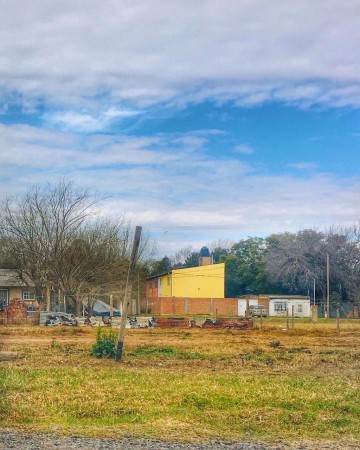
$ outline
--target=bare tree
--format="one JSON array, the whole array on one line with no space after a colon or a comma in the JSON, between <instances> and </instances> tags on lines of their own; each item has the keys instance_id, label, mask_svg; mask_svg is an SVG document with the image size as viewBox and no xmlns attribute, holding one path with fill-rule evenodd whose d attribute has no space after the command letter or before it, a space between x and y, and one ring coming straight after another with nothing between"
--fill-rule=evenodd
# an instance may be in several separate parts
<instances>
[{"instance_id":1,"label":"bare tree","mask_svg":"<svg viewBox=\"0 0 360 450\"><path fill-rule=\"evenodd\" d=\"M309 289L315 279L318 293L325 301L327 284L326 275L326 260L328 254L330 261L330 287L336 298L353 302L357 300L360 290L360 243L358 226L346 228L334 227L321 232L314 230L303 230L296 233L284 233L270 236L267 240L268 246L266 257L266 263L267 273L271 280L286 286L290 291L303 292Z\"/></svg>"},{"instance_id":2,"label":"bare tree","mask_svg":"<svg viewBox=\"0 0 360 450\"><path fill-rule=\"evenodd\" d=\"M82 302L80 291L98 291L110 285L112 277L126 277L126 269L132 235L132 226L125 219L111 220L97 217L100 198L91 194L86 190L77 189L71 181L63 179L56 186L34 187L23 197L6 198L2 205L0 216L0 237L6 244L6 253L21 272L26 274L34 283L38 292L48 283L63 291L74 310L79 314ZM144 240L141 250L143 257L149 249L149 240Z\"/></svg>"}]
</instances>

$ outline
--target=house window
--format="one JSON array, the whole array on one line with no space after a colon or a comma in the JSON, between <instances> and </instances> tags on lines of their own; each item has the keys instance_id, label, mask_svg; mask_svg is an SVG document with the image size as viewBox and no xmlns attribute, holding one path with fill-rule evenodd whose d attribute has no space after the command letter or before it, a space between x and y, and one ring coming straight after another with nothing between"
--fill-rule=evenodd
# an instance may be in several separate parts
<instances>
[{"instance_id":1,"label":"house window","mask_svg":"<svg viewBox=\"0 0 360 450\"><path fill-rule=\"evenodd\" d=\"M156 279L155 282L155 288L158 288L158 279Z\"/></svg>"},{"instance_id":2,"label":"house window","mask_svg":"<svg viewBox=\"0 0 360 450\"><path fill-rule=\"evenodd\" d=\"M170 286L171 282L171 281L170 277L167 277L167 285Z\"/></svg>"},{"instance_id":3,"label":"house window","mask_svg":"<svg viewBox=\"0 0 360 450\"><path fill-rule=\"evenodd\" d=\"M152 283L153 282L149 281L149 289L152 289Z\"/></svg>"},{"instance_id":4,"label":"house window","mask_svg":"<svg viewBox=\"0 0 360 450\"><path fill-rule=\"evenodd\" d=\"M277 312L286 312L287 310L287 302L283 301L278 301L280 302L274 302L274 311Z\"/></svg>"},{"instance_id":5,"label":"house window","mask_svg":"<svg viewBox=\"0 0 360 450\"><path fill-rule=\"evenodd\" d=\"M0 289L0 308L7 306L8 306L8 289Z\"/></svg>"},{"instance_id":6,"label":"house window","mask_svg":"<svg viewBox=\"0 0 360 450\"><path fill-rule=\"evenodd\" d=\"M33 292L27 291L23 291L23 300L34 300L35 298L35 296Z\"/></svg>"},{"instance_id":7,"label":"house window","mask_svg":"<svg viewBox=\"0 0 360 450\"><path fill-rule=\"evenodd\" d=\"M303 305L302 304L298 304L297 307L297 312L299 313L303 313Z\"/></svg>"}]
</instances>

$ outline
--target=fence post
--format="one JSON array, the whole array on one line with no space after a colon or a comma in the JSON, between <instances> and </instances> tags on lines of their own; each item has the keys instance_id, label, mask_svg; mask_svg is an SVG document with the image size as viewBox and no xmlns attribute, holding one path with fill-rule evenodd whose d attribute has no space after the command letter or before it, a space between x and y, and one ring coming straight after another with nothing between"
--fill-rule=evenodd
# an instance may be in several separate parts
<instances>
[{"instance_id":1,"label":"fence post","mask_svg":"<svg viewBox=\"0 0 360 450\"><path fill-rule=\"evenodd\" d=\"M317 323L318 321L318 306L316 305L312 305L311 308L311 315L312 321L313 323Z\"/></svg>"},{"instance_id":2,"label":"fence post","mask_svg":"<svg viewBox=\"0 0 360 450\"><path fill-rule=\"evenodd\" d=\"M292 305L291 316L292 314L292 330L294 330L294 305Z\"/></svg>"},{"instance_id":3,"label":"fence post","mask_svg":"<svg viewBox=\"0 0 360 450\"><path fill-rule=\"evenodd\" d=\"M336 329L337 333L340 333L340 312L338 307L336 310Z\"/></svg>"}]
</instances>

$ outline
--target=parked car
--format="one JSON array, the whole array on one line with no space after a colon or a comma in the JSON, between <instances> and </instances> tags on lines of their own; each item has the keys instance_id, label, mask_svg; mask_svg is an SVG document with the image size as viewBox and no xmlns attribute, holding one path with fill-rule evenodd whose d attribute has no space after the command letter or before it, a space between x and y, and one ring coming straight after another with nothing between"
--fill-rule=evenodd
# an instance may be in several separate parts
<instances>
[{"instance_id":1,"label":"parked car","mask_svg":"<svg viewBox=\"0 0 360 450\"><path fill-rule=\"evenodd\" d=\"M250 305L249 308L250 316L253 317L266 317L268 316L268 312L267 308L261 305Z\"/></svg>"}]
</instances>

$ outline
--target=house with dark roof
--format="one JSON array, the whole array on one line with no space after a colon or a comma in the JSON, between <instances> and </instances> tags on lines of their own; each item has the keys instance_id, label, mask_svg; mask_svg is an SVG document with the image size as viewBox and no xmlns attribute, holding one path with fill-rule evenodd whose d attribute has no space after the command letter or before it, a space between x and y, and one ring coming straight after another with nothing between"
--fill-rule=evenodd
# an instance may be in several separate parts
<instances>
[{"instance_id":1,"label":"house with dark roof","mask_svg":"<svg viewBox=\"0 0 360 450\"><path fill-rule=\"evenodd\" d=\"M0 269L0 310L8 307L12 299L19 299L26 301L28 305L35 303L35 292L34 285L28 277L24 275L21 276L19 271L12 269Z\"/></svg>"}]
</instances>

